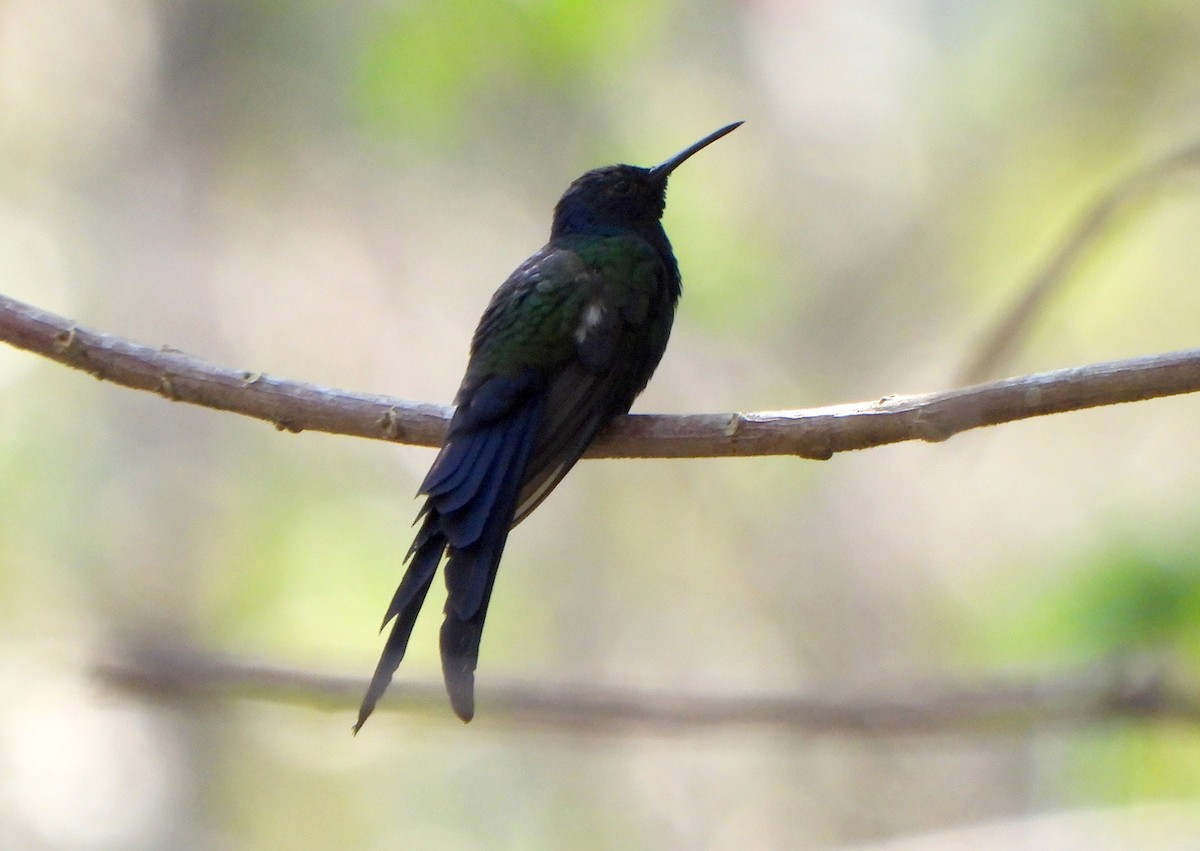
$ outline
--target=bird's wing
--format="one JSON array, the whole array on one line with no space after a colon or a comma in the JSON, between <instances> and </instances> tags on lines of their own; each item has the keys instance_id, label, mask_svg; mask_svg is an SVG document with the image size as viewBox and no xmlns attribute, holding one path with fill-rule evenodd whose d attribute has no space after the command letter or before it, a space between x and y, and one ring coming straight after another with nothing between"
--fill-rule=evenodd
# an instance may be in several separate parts
<instances>
[{"instance_id":1,"label":"bird's wing","mask_svg":"<svg viewBox=\"0 0 1200 851\"><path fill-rule=\"evenodd\" d=\"M589 240L575 249L591 277L578 291L579 304L572 315L570 338L573 349L571 358L558 370L547 384L540 427L526 470L513 525L527 517L569 471L602 428L616 415L627 412L636 396L642 391L666 347L674 310L674 299L667 296L666 271L656 253L641 240L630 237L618 237L602 240Z\"/></svg>"},{"instance_id":2,"label":"bird's wing","mask_svg":"<svg viewBox=\"0 0 1200 851\"><path fill-rule=\"evenodd\" d=\"M636 236L578 239L548 246L521 266L497 292L481 320L473 341L470 363L456 399L457 406L445 446L419 490L448 506L463 505L494 458L488 450L517 411L535 403L541 408L531 455L521 474L520 498L513 523L528 515L578 459L601 427L614 415L626 412L661 357L670 326L673 301L664 295L664 267L652 248Z\"/></svg>"}]
</instances>

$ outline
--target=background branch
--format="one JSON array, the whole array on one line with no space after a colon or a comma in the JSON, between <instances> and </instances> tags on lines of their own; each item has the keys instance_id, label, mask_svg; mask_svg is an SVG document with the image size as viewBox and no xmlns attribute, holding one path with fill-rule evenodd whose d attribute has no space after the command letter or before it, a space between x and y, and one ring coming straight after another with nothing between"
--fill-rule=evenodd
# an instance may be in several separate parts
<instances>
[{"instance_id":1,"label":"background branch","mask_svg":"<svg viewBox=\"0 0 1200 851\"><path fill-rule=\"evenodd\" d=\"M966 430L1038 416L1200 391L1200 348L1059 370L923 395L888 396L877 401L806 410L684 415L632 415L616 421L587 453L591 457L692 457L788 455L824 460L839 452L911 440L940 441ZM286 431L310 430L428 446L439 445L451 411L449 407L327 388L216 366L170 348L155 348L84 328L69 320L0 295L0 340L126 387L154 392L166 398L263 419Z\"/></svg>"},{"instance_id":2,"label":"background branch","mask_svg":"<svg viewBox=\"0 0 1200 851\"><path fill-rule=\"evenodd\" d=\"M1152 718L1200 723L1200 702L1173 685L1161 670L1124 666L1073 672L1033 682L1001 679L970 685L935 681L913 682L860 695L814 696L791 694L732 695L690 694L492 681L480 687L480 705L486 705L486 722L550 729L566 728L604 733L677 732L743 727L774 728L819 735L914 735L987 730L1020 730L1051 725L1112 722L1130 718ZM366 680L356 677L336 676L205 655L159 645L99 663L95 668L102 680L118 688L175 700L232 696L346 712L348 719L360 700ZM446 719L444 688L439 681L397 683L379 708Z\"/></svg>"},{"instance_id":3,"label":"background branch","mask_svg":"<svg viewBox=\"0 0 1200 851\"><path fill-rule=\"evenodd\" d=\"M1103 192L1084 212L1077 222L1047 256L1010 308L1004 312L971 358L961 369L957 383L969 384L981 381L1001 369L1019 345L1037 315L1057 289L1062 286L1084 255L1109 228L1118 215L1166 180L1200 165L1200 142L1193 142L1135 171Z\"/></svg>"}]
</instances>

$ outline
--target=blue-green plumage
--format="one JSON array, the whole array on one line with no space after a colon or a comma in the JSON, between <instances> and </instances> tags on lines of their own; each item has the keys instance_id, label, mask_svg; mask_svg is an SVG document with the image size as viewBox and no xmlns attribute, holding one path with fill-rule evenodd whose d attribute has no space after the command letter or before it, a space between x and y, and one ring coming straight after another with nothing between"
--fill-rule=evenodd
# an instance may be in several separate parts
<instances>
[{"instance_id":1,"label":"blue-green plumage","mask_svg":"<svg viewBox=\"0 0 1200 851\"><path fill-rule=\"evenodd\" d=\"M421 525L408 554L408 567L383 620L394 624L360 710L355 732L364 724L402 659L417 616L444 554L448 553L444 576L448 593L440 639L444 678L454 711L467 722L474 714L474 675L486 610L508 533L553 489L611 418L626 413L651 376L665 351L681 286L679 269L661 222L668 174L689 156L739 126L740 122L723 127L653 169L622 165L594 169L575 181L556 205L549 244L524 262L496 292L478 324L446 440L418 492L428 497L419 517Z\"/></svg>"}]
</instances>

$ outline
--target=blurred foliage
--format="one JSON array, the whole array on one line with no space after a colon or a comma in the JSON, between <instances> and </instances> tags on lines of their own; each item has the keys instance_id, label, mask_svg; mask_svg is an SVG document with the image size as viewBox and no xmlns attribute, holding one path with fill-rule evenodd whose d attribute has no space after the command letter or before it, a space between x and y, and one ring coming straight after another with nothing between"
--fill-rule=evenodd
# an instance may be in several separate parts
<instances>
[{"instance_id":1,"label":"blurred foliage","mask_svg":"<svg viewBox=\"0 0 1200 851\"><path fill-rule=\"evenodd\" d=\"M1075 564L1058 566L1047 580L1035 583L1023 575L1020 588L1011 588L999 594L1005 605L994 608L993 617L986 622L986 632L1000 659L1030 663L1053 658L1061 664L1084 664L1143 655L1192 666L1200 661L1200 549L1193 545L1167 548L1160 542L1143 542L1136 546L1127 538L1115 542ZM1013 617L1014 610L1022 612L1021 616Z\"/></svg>"},{"instance_id":2,"label":"blurred foliage","mask_svg":"<svg viewBox=\"0 0 1200 851\"><path fill-rule=\"evenodd\" d=\"M963 3L508 2L13 0L0 6L0 269L5 293L126 337L174 346L223 364L360 390L448 402L460 377L473 324L495 285L544 240L552 205L571 178L602 162L653 163L730 119L747 125L673 176L665 223L680 257L685 292L670 351L637 409L677 412L794 408L940 389L1081 209L1123 175L1200 135L1200 7L1180 0ZM1172 838L1136 804L1199 797L1196 729L1152 722L893 740L769 735L749 730L670 736L519 732L489 719L485 696L472 726L382 712L353 740L350 712L110 693L89 676L88 661L127 640L198 648L367 677L381 644L376 625L397 580L429 451L300 434L115 389L12 350L0 350L0 827L7 847L830 848L927 832L925 848L949 825L991 826L1106 807L1136 848ZM584 463L511 539L485 639L480 685L503 678L706 692L871 692L887 681L1012 672L1038 677L1147 656L1194 683L1200 598L1194 519L1200 498L1198 399L1177 398L1015 424L937 444L892 447L816 463L784 458ZM1189 175L1121 219L1050 303L1009 370L1015 373L1197 345L1200 194ZM437 675L435 591L396 683Z\"/></svg>"},{"instance_id":3,"label":"blurred foliage","mask_svg":"<svg viewBox=\"0 0 1200 851\"><path fill-rule=\"evenodd\" d=\"M1187 648L1194 652L1200 651L1200 553L1194 548L1189 551L1168 555L1121 551L1106 553L1101 562L1080 573L1061 606L1067 620L1074 621L1074 637L1081 646L1099 652L1114 653L1160 649L1168 651ZM1072 601L1077 610L1072 613Z\"/></svg>"},{"instance_id":4,"label":"blurred foliage","mask_svg":"<svg viewBox=\"0 0 1200 851\"><path fill-rule=\"evenodd\" d=\"M999 664L1006 670L1020 669L1116 671L1124 667L1127 676L1162 676L1187 694L1200 678L1200 550L1192 539L1179 542L1140 541L1124 535L1075 565L1059 565L1048 582L1013 587L996 595L1002 603L993 608L988 619L976 623ZM1068 771L1070 796L1077 801L1101 800L1114 803L1136 799L1200 794L1200 736L1176 723L1149 727L1133 721L1066 743L1060 755ZM976 628L966 643L979 659Z\"/></svg>"},{"instance_id":5,"label":"blurred foliage","mask_svg":"<svg viewBox=\"0 0 1200 851\"><path fill-rule=\"evenodd\" d=\"M528 2L513 0L489 4L466 0L396 4L381 9L368 18L361 53L355 98L367 127L407 140L425 138L445 145L461 133L471 113L485 106L488 95L507 90L516 97L545 96L553 89L566 95L595 76L636 61L662 25L666 4L651 5L627 0L598 4L575 0Z\"/></svg>"}]
</instances>

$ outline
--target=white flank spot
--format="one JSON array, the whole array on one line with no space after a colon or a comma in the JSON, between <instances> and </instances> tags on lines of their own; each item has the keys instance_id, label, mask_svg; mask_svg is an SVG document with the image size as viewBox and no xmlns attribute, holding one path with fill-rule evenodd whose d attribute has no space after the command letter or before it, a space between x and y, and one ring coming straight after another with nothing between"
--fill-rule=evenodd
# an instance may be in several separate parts
<instances>
[{"instance_id":1,"label":"white flank spot","mask_svg":"<svg viewBox=\"0 0 1200 851\"><path fill-rule=\"evenodd\" d=\"M590 332L596 328L604 318L604 309L601 304L594 302L588 305L585 309L580 323L575 332L574 337L577 343L582 344Z\"/></svg>"}]
</instances>

